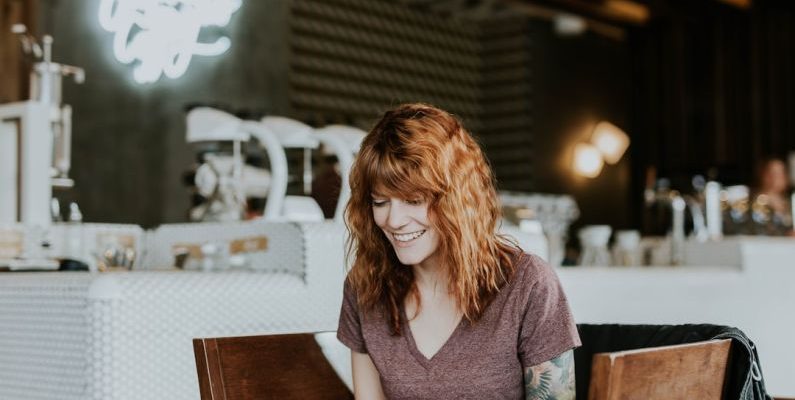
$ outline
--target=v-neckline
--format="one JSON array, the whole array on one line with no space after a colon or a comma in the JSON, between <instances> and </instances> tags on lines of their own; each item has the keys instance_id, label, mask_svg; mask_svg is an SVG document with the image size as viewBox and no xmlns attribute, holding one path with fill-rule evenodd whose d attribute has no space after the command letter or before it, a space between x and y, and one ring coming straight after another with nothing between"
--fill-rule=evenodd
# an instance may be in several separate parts
<instances>
[{"instance_id":1,"label":"v-neckline","mask_svg":"<svg viewBox=\"0 0 795 400\"><path fill-rule=\"evenodd\" d=\"M430 369L434 361L440 358L445 350L456 337L465 324L466 322L464 317L462 316L454 329L446 340L429 359L419 349L413 335L406 312L405 307L401 307L401 317L404 328L404 335L409 351L420 364L426 369Z\"/></svg>"}]
</instances>

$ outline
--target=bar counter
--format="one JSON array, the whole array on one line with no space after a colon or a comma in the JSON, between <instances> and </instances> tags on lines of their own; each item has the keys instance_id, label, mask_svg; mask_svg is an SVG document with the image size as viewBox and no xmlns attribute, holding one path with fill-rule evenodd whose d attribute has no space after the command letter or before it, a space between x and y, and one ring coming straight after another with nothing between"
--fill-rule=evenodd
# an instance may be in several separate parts
<instances>
[{"instance_id":1,"label":"bar counter","mask_svg":"<svg viewBox=\"0 0 795 400\"><path fill-rule=\"evenodd\" d=\"M191 272L145 271L97 274L81 273L8 273L0 275L0 387L0 398L120 399L154 398L198 399L198 386L190 338L205 336L227 336L283 332L336 330L344 272L342 228L331 224L301 224L304 274L277 272ZM691 261L721 260L725 264L645 267L578 267L557 269L578 323L711 323L738 326L757 344L769 393L779 396L795 396L795 348L790 339L795 328L795 242L786 239L734 238L698 246L715 247Z\"/></svg>"},{"instance_id":2,"label":"bar counter","mask_svg":"<svg viewBox=\"0 0 795 400\"><path fill-rule=\"evenodd\" d=\"M213 272L148 270L99 273L77 272L0 273L0 399L32 398L73 400L98 399L199 399L199 390L192 344L192 338L257 334L335 330L341 301L344 272L344 228L334 223L241 225L223 231L213 224L166 227L156 238L162 248L152 252L149 259L157 259L171 249L171 241L186 237L183 230L198 230L190 237L246 237L254 231L269 235L271 247L264 253L252 254L252 259L268 260L278 268L268 271ZM290 268L279 266L290 259Z\"/></svg>"},{"instance_id":3,"label":"bar counter","mask_svg":"<svg viewBox=\"0 0 795 400\"><path fill-rule=\"evenodd\" d=\"M730 237L719 242L688 243L687 250L690 265L642 267L578 267L557 269L578 323L646 323L659 324L708 323L735 326L743 330L756 344L768 392L776 396L795 397L795 344L792 339L795 331L795 239L760 237Z\"/></svg>"}]
</instances>

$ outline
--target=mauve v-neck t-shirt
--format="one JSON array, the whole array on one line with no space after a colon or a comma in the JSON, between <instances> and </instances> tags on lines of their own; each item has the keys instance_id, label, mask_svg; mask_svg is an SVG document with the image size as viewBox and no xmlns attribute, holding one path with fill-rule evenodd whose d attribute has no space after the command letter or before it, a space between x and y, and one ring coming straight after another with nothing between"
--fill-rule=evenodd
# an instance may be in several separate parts
<instances>
[{"instance_id":1,"label":"mauve v-neck t-shirt","mask_svg":"<svg viewBox=\"0 0 795 400\"><path fill-rule=\"evenodd\" d=\"M520 253L516 262L516 271L511 281L505 284L478 322L471 324L462 320L442 347L429 360L418 350L403 311L401 315L401 336L390 336L386 315L379 311L362 313L357 306L356 295L346 282L337 336L340 341L355 352L368 353L379 373L384 394L390 399L520 399L524 398L523 371L525 367L541 364L581 344L572 314L555 272L541 259L535 255Z\"/></svg>"}]
</instances>

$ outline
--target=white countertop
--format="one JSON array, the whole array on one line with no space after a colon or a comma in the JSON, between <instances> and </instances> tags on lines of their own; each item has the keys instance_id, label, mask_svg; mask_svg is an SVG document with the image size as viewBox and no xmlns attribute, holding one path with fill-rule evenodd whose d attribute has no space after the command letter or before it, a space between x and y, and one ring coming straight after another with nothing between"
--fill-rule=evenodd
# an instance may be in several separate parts
<instances>
[{"instance_id":1,"label":"white countertop","mask_svg":"<svg viewBox=\"0 0 795 400\"><path fill-rule=\"evenodd\" d=\"M727 264L638 267L584 267L558 268L557 271L568 297L577 321L581 323L643 323L658 324L709 323L736 326L745 332L757 346L768 391L777 396L795 396L795 344L792 339L795 328L795 240L787 238L735 237L719 242L704 244L698 259L702 261L719 260ZM689 252L697 245L689 244Z\"/></svg>"},{"instance_id":2,"label":"white countertop","mask_svg":"<svg viewBox=\"0 0 795 400\"><path fill-rule=\"evenodd\" d=\"M634 267L566 267L556 269L564 287L577 321L581 323L648 323L655 324L710 323L735 326L743 330L757 345L768 391L777 396L795 396L795 346L791 339L795 330L795 240L782 238L738 237L714 243L689 244L690 264L700 260L701 265ZM144 284L169 287L161 293L173 295L190 282L199 287L217 287L222 282L250 276L245 274L143 271L128 274L48 273L14 273L0 274L0 286L8 288L35 286L57 291L59 287L84 284L88 301L113 301L119 284L134 287ZM341 260L328 262L328 250L313 250L320 265L333 265L332 269L324 270L335 274L309 274L309 280L338 295L341 290ZM187 391L192 390L193 371L186 371ZM325 248L329 247L327 234L319 237ZM210 294L216 301L223 302L225 297ZM328 310L337 310L337 298ZM327 311L332 317L336 321L336 311ZM338 246L342 239L336 238L334 246ZM194 296L201 296L201 291L194 291ZM165 298L158 304L169 304ZM700 253L692 253L694 247Z\"/></svg>"}]
</instances>

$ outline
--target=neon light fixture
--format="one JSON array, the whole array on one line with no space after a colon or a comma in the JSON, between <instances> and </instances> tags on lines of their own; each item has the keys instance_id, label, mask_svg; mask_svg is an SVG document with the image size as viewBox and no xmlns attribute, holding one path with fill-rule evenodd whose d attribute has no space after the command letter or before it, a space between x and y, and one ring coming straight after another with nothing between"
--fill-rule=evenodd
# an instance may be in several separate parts
<instances>
[{"instance_id":1,"label":"neon light fixture","mask_svg":"<svg viewBox=\"0 0 795 400\"><path fill-rule=\"evenodd\" d=\"M212 56L220 55L229 49L231 42L228 37L222 37L211 43L199 42L199 33L203 27L214 26L223 27L228 24L232 15L240 8L242 0L101 0L98 15L100 24L105 30L114 33L113 50L117 60L125 64L137 63L133 71L133 78L140 83L149 83L157 81L162 75L176 79L185 73L193 55Z\"/></svg>"}]
</instances>

